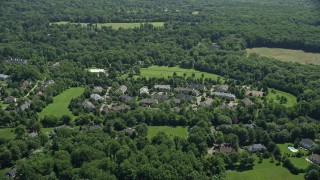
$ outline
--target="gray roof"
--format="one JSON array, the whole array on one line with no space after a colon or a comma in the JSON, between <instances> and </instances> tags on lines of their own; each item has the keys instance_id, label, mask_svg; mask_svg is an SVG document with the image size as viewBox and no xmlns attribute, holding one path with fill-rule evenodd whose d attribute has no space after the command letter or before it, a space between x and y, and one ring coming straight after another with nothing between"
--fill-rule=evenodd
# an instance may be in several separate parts
<instances>
[{"instance_id":1,"label":"gray roof","mask_svg":"<svg viewBox=\"0 0 320 180\"><path fill-rule=\"evenodd\" d=\"M213 99L211 98L207 98L205 101L201 102L200 103L201 106L211 106L213 102Z\"/></svg>"},{"instance_id":2,"label":"gray roof","mask_svg":"<svg viewBox=\"0 0 320 180\"><path fill-rule=\"evenodd\" d=\"M147 94L149 94L149 89L146 87L142 87L140 90L140 95Z\"/></svg>"},{"instance_id":3,"label":"gray roof","mask_svg":"<svg viewBox=\"0 0 320 180\"><path fill-rule=\"evenodd\" d=\"M103 88L99 86L95 86L92 92L96 94L98 94L102 93L103 89Z\"/></svg>"},{"instance_id":4,"label":"gray roof","mask_svg":"<svg viewBox=\"0 0 320 180\"><path fill-rule=\"evenodd\" d=\"M38 135L38 133L33 131L33 132L28 135L31 137L37 137Z\"/></svg>"},{"instance_id":5,"label":"gray roof","mask_svg":"<svg viewBox=\"0 0 320 180\"><path fill-rule=\"evenodd\" d=\"M103 100L103 98L98 94L93 94L89 97L93 100L96 101Z\"/></svg>"},{"instance_id":6,"label":"gray roof","mask_svg":"<svg viewBox=\"0 0 320 180\"><path fill-rule=\"evenodd\" d=\"M171 86L169 85L154 85L154 89L165 90L170 90Z\"/></svg>"},{"instance_id":7,"label":"gray roof","mask_svg":"<svg viewBox=\"0 0 320 180\"><path fill-rule=\"evenodd\" d=\"M253 103L250 99L246 98L241 101L245 106L249 106L253 105Z\"/></svg>"},{"instance_id":8,"label":"gray roof","mask_svg":"<svg viewBox=\"0 0 320 180\"><path fill-rule=\"evenodd\" d=\"M100 129L100 126L98 125L91 125L93 126L88 125L85 130L89 131L96 130Z\"/></svg>"},{"instance_id":9,"label":"gray roof","mask_svg":"<svg viewBox=\"0 0 320 180\"><path fill-rule=\"evenodd\" d=\"M228 93L214 92L213 92L212 94L219 97L225 97L233 99L237 98L236 97L234 94Z\"/></svg>"},{"instance_id":10,"label":"gray roof","mask_svg":"<svg viewBox=\"0 0 320 180\"><path fill-rule=\"evenodd\" d=\"M0 79L8 79L10 76L9 75L1 74L0 75Z\"/></svg>"},{"instance_id":11,"label":"gray roof","mask_svg":"<svg viewBox=\"0 0 320 180\"><path fill-rule=\"evenodd\" d=\"M133 135L135 132L137 136L137 134L138 134L136 130L137 129L131 128L127 128L123 130L122 130L125 134L129 135Z\"/></svg>"},{"instance_id":12,"label":"gray roof","mask_svg":"<svg viewBox=\"0 0 320 180\"><path fill-rule=\"evenodd\" d=\"M120 95L119 98L120 101L133 101L134 99L134 98L128 95Z\"/></svg>"},{"instance_id":13,"label":"gray roof","mask_svg":"<svg viewBox=\"0 0 320 180\"><path fill-rule=\"evenodd\" d=\"M125 93L127 90L127 86L123 85L121 85L118 89L118 91L122 91L120 92Z\"/></svg>"},{"instance_id":14,"label":"gray roof","mask_svg":"<svg viewBox=\"0 0 320 180\"><path fill-rule=\"evenodd\" d=\"M157 100L148 98L144 99L143 98L140 102L140 104L144 104L148 105L157 104L158 103Z\"/></svg>"},{"instance_id":15,"label":"gray roof","mask_svg":"<svg viewBox=\"0 0 320 180\"><path fill-rule=\"evenodd\" d=\"M94 109L95 107L90 101L86 101L82 103L82 104L85 109Z\"/></svg>"},{"instance_id":16,"label":"gray roof","mask_svg":"<svg viewBox=\"0 0 320 180\"><path fill-rule=\"evenodd\" d=\"M215 87L215 89L217 92L221 92L224 93L228 91L229 86L227 85L219 85Z\"/></svg>"},{"instance_id":17,"label":"gray roof","mask_svg":"<svg viewBox=\"0 0 320 180\"><path fill-rule=\"evenodd\" d=\"M17 169L16 168L12 168L9 170L10 171L6 173L6 176L11 177L15 177Z\"/></svg>"},{"instance_id":18,"label":"gray roof","mask_svg":"<svg viewBox=\"0 0 320 180\"><path fill-rule=\"evenodd\" d=\"M254 144L252 145L243 147L246 149L250 152L255 152L259 151L264 150L267 148L261 144Z\"/></svg>"},{"instance_id":19,"label":"gray roof","mask_svg":"<svg viewBox=\"0 0 320 180\"><path fill-rule=\"evenodd\" d=\"M27 100L23 102L20 106L20 108L22 111L30 108L31 102L30 100Z\"/></svg>"}]
</instances>

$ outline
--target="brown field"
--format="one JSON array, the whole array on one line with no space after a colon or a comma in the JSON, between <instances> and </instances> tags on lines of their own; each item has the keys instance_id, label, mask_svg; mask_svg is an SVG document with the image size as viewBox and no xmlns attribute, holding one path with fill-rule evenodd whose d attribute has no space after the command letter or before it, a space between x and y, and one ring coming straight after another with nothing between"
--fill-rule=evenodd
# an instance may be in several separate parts
<instances>
[{"instance_id":1,"label":"brown field","mask_svg":"<svg viewBox=\"0 0 320 180\"><path fill-rule=\"evenodd\" d=\"M250 49L246 49L249 55L251 53L256 53L262 56L270 57L283 61L292 62L296 62L304 64L313 64L320 65L320 53L313 53L305 52L301 50L295 50L276 48L254 48Z\"/></svg>"}]
</instances>

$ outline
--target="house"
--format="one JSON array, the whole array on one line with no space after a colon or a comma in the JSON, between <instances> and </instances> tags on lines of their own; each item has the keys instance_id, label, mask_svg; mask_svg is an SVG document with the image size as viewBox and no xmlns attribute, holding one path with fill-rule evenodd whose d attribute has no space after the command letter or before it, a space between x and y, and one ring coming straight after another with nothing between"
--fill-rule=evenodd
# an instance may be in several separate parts
<instances>
[{"instance_id":1,"label":"house","mask_svg":"<svg viewBox=\"0 0 320 180\"><path fill-rule=\"evenodd\" d=\"M103 92L103 88L99 86L95 86L92 92L92 93L97 94L101 94Z\"/></svg>"},{"instance_id":2,"label":"house","mask_svg":"<svg viewBox=\"0 0 320 180\"><path fill-rule=\"evenodd\" d=\"M227 153L231 153L235 152L235 149L230 146L225 146L224 145L220 146L221 147L217 150L216 151L216 152Z\"/></svg>"},{"instance_id":3,"label":"house","mask_svg":"<svg viewBox=\"0 0 320 180\"><path fill-rule=\"evenodd\" d=\"M16 102L16 98L12 96L8 96L8 97L4 99L4 103L7 104L15 103Z\"/></svg>"},{"instance_id":4,"label":"house","mask_svg":"<svg viewBox=\"0 0 320 180\"><path fill-rule=\"evenodd\" d=\"M12 58L8 59L4 61L8 63L21 64L27 64L28 60L17 58Z\"/></svg>"},{"instance_id":5,"label":"house","mask_svg":"<svg viewBox=\"0 0 320 180\"><path fill-rule=\"evenodd\" d=\"M20 106L20 109L23 111L30 108L31 104L31 101L29 100L24 101Z\"/></svg>"},{"instance_id":6,"label":"house","mask_svg":"<svg viewBox=\"0 0 320 180\"><path fill-rule=\"evenodd\" d=\"M302 139L300 142L300 146L304 148L310 150L308 149L312 149L316 147L317 147L317 145L313 140L309 139Z\"/></svg>"},{"instance_id":7,"label":"house","mask_svg":"<svg viewBox=\"0 0 320 180\"><path fill-rule=\"evenodd\" d=\"M94 101L101 101L105 99L98 94L92 94L90 97L91 100Z\"/></svg>"},{"instance_id":8,"label":"house","mask_svg":"<svg viewBox=\"0 0 320 180\"><path fill-rule=\"evenodd\" d=\"M123 85L121 85L117 90L117 92L119 92L123 94L127 91L127 86Z\"/></svg>"},{"instance_id":9,"label":"house","mask_svg":"<svg viewBox=\"0 0 320 180\"><path fill-rule=\"evenodd\" d=\"M237 99L236 98L236 96L234 94L228 93L215 92L211 93L215 96L219 97L226 98L233 100Z\"/></svg>"},{"instance_id":10,"label":"house","mask_svg":"<svg viewBox=\"0 0 320 180\"><path fill-rule=\"evenodd\" d=\"M158 101L154 99L146 98L147 99L143 99L138 103L142 106L151 106L158 103Z\"/></svg>"},{"instance_id":11,"label":"house","mask_svg":"<svg viewBox=\"0 0 320 180\"><path fill-rule=\"evenodd\" d=\"M151 95L151 99L154 99L160 101L165 101L169 99L168 95L155 93L156 94Z\"/></svg>"},{"instance_id":12,"label":"house","mask_svg":"<svg viewBox=\"0 0 320 180\"><path fill-rule=\"evenodd\" d=\"M140 94L141 95L149 95L149 91L148 87L143 87L139 90Z\"/></svg>"},{"instance_id":13,"label":"house","mask_svg":"<svg viewBox=\"0 0 320 180\"><path fill-rule=\"evenodd\" d=\"M201 104L198 105L203 106L211 106L213 103L213 99L212 98L208 98L204 101L199 103Z\"/></svg>"},{"instance_id":14,"label":"house","mask_svg":"<svg viewBox=\"0 0 320 180\"><path fill-rule=\"evenodd\" d=\"M100 126L98 125L93 125L91 126L89 125L83 130L88 131L99 130L100 128Z\"/></svg>"},{"instance_id":15,"label":"house","mask_svg":"<svg viewBox=\"0 0 320 180\"><path fill-rule=\"evenodd\" d=\"M110 111L121 111L121 112L126 110L130 110L131 109L130 106L126 105L121 105L119 106L114 106L112 107L104 106L102 109L103 112L108 113Z\"/></svg>"},{"instance_id":16,"label":"house","mask_svg":"<svg viewBox=\"0 0 320 180\"><path fill-rule=\"evenodd\" d=\"M17 169L16 168L12 168L9 170L10 171L6 173L6 177L9 177L14 178L16 175Z\"/></svg>"},{"instance_id":17,"label":"house","mask_svg":"<svg viewBox=\"0 0 320 180\"><path fill-rule=\"evenodd\" d=\"M57 132L61 130L62 129L71 129L70 126L64 125L59 126L54 128L54 132Z\"/></svg>"},{"instance_id":18,"label":"house","mask_svg":"<svg viewBox=\"0 0 320 180\"><path fill-rule=\"evenodd\" d=\"M164 102L168 103L173 102L174 102L176 106L179 106L181 104L181 100L179 99L170 99Z\"/></svg>"},{"instance_id":19,"label":"house","mask_svg":"<svg viewBox=\"0 0 320 180\"><path fill-rule=\"evenodd\" d=\"M215 90L215 91L219 92L224 93L228 92L229 86L227 85L219 85L214 88Z\"/></svg>"},{"instance_id":20,"label":"house","mask_svg":"<svg viewBox=\"0 0 320 180\"><path fill-rule=\"evenodd\" d=\"M254 124L245 124L246 129L247 128L252 129L256 128L256 124L252 123Z\"/></svg>"},{"instance_id":21,"label":"house","mask_svg":"<svg viewBox=\"0 0 320 180\"><path fill-rule=\"evenodd\" d=\"M106 74L108 72L104 69L99 69L91 68L93 69L89 69L87 70L91 73L97 74L99 76L100 73L102 73Z\"/></svg>"},{"instance_id":22,"label":"house","mask_svg":"<svg viewBox=\"0 0 320 180\"><path fill-rule=\"evenodd\" d=\"M206 89L205 85L201 84L190 84L188 87L188 88L200 91L202 91L206 90Z\"/></svg>"},{"instance_id":23,"label":"house","mask_svg":"<svg viewBox=\"0 0 320 180\"><path fill-rule=\"evenodd\" d=\"M178 93L189 95L194 95L194 96L198 94L199 93L195 90L190 88L178 87L179 88L175 88L174 91Z\"/></svg>"},{"instance_id":24,"label":"house","mask_svg":"<svg viewBox=\"0 0 320 180\"><path fill-rule=\"evenodd\" d=\"M50 85L54 84L55 83L54 80L47 80L44 85L43 87L44 89L48 87Z\"/></svg>"},{"instance_id":25,"label":"house","mask_svg":"<svg viewBox=\"0 0 320 180\"><path fill-rule=\"evenodd\" d=\"M10 76L4 74L0 74L0 80L3 80L1 81L9 79Z\"/></svg>"},{"instance_id":26,"label":"house","mask_svg":"<svg viewBox=\"0 0 320 180\"><path fill-rule=\"evenodd\" d=\"M313 154L309 156L308 159L312 162L316 164L320 165L320 155L316 154Z\"/></svg>"},{"instance_id":27,"label":"house","mask_svg":"<svg viewBox=\"0 0 320 180\"><path fill-rule=\"evenodd\" d=\"M137 133L136 129L132 128L127 128L123 130L122 130L126 135L131 136L137 136L138 135L138 131Z\"/></svg>"},{"instance_id":28,"label":"house","mask_svg":"<svg viewBox=\"0 0 320 180\"><path fill-rule=\"evenodd\" d=\"M154 85L154 89L161 91L170 91L171 87L170 85Z\"/></svg>"},{"instance_id":29,"label":"house","mask_svg":"<svg viewBox=\"0 0 320 180\"><path fill-rule=\"evenodd\" d=\"M86 101L82 103L83 108L85 109L94 110L95 108L95 107L90 101Z\"/></svg>"},{"instance_id":30,"label":"house","mask_svg":"<svg viewBox=\"0 0 320 180\"><path fill-rule=\"evenodd\" d=\"M249 152L254 153L254 152L258 152L266 150L266 147L261 144L252 144L254 145L246 146L243 148L245 149Z\"/></svg>"},{"instance_id":31,"label":"house","mask_svg":"<svg viewBox=\"0 0 320 180\"><path fill-rule=\"evenodd\" d=\"M28 135L31 137L37 137L38 135L38 133L34 131Z\"/></svg>"},{"instance_id":32,"label":"house","mask_svg":"<svg viewBox=\"0 0 320 180\"><path fill-rule=\"evenodd\" d=\"M20 88L24 90L26 90L30 85L31 87L31 82L29 81L25 81L21 84Z\"/></svg>"},{"instance_id":33,"label":"house","mask_svg":"<svg viewBox=\"0 0 320 180\"><path fill-rule=\"evenodd\" d=\"M249 96L263 97L265 95L264 92L260 91L252 90L253 91L249 90L246 90L246 95Z\"/></svg>"},{"instance_id":34,"label":"house","mask_svg":"<svg viewBox=\"0 0 320 180\"><path fill-rule=\"evenodd\" d=\"M176 97L177 99L184 100L184 101L192 103L194 101L194 97L190 95L180 94L179 93Z\"/></svg>"},{"instance_id":35,"label":"house","mask_svg":"<svg viewBox=\"0 0 320 180\"><path fill-rule=\"evenodd\" d=\"M120 95L119 98L120 101L125 102L129 102L134 100L134 98L130 96L126 95Z\"/></svg>"},{"instance_id":36,"label":"house","mask_svg":"<svg viewBox=\"0 0 320 180\"><path fill-rule=\"evenodd\" d=\"M253 105L253 103L250 99L246 98L241 101L243 105L247 107Z\"/></svg>"}]
</instances>

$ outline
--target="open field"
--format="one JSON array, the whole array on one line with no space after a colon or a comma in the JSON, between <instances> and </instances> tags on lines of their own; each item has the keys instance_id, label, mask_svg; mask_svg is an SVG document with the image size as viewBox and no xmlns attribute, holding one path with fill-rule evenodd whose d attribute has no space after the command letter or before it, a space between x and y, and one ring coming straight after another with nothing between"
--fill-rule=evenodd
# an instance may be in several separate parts
<instances>
[{"instance_id":1,"label":"open field","mask_svg":"<svg viewBox=\"0 0 320 180\"><path fill-rule=\"evenodd\" d=\"M42 118L49 115L60 117L63 115L70 115L72 118L73 116L72 112L68 109L68 107L72 98L75 98L80 96L84 92L84 88L80 87L76 87L78 88L71 88L65 91L59 95L55 97L54 98L54 102L51 104L50 104L44 109L40 113L40 117Z\"/></svg>"},{"instance_id":2,"label":"open field","mask_svg":"<svg viewBox=\"0 0 320 180\"><path fill-rule=\"evenodd\" d=\"M289 173L291 172L282 166L283 165L276 166L276 162L274 163L270 163L270 159L263 159L262 163L258 164L258 158L256 158L255 163L255 165L252 170L240 172L234 171L227 171L227 175L226 179L229 180L258 180L271 180L269 179L276 180L302 180L304 179L303 175L305 174L300 173L299 175L295 175L291 173Z\"/></svg>"},{"instance_id":3,"label":"open field","mask_svg":"<svg viewBox=\"0 0 320 180\"><path fill-rule=\"evenodd\" d=\"M0 130L0 138L13 139L15 138L15 135L13 131L14 131L14 128L3 128L1 129Z\"/></svg>"},{"instance_id":4,"label":"open field","mask_svg":"<svg viewBox=\"0 0 320 180\"><path fill-rule=\"evenodd\" d=\"M140 27L141 24L144 24L142 23L97 23L97 26L100 28L103 27L112 27L112 29L116 29L122 28L126 29ZM53 24L62 25L71 24L80 24L82 26L86 26L90 23L73 23L66 21L63 21L59 22L54 22L49 24ZM151 24L155 27L160 27L164 26L164 22L149 22L149 24ZM94 27L96 24L93 24Z\"/></svg>"},{"instance_id":5,"label":"open field","mask_svg":"<svg viewBox=\"0 0 320 180\"><path fill-rule=\"evenodd\" d=\"M3 168L5 169L0 169L0 177L4 177L6 173L11 169L9 168Z\"/></svg>"},{"instance_id":6,"label":"open field","mask_svg":"<svg viewBox=\"0 0 320 180\"><path fill-rule=\"evenodd\" d=\"M185 69L177 67L158 66L149 66L151 67L141 69L141 76L148 77L146 78L159 77L157 78L161 77L168 78L168 76L173 76L173 73L176 72L177 76L184 76L185 73L186 77L192 77L193 72L194 73L196 78L201 78L203 74L204 78L210 78L216 80L217 80L219 76L223 82L224 78L217 75L204 72L198 71L194 69Z\"/></svg>"},{"instance_id":7,"label":"open field","mask_svg":"<svg viewBox=\"0 0 320 180\"><path fill-rule=\"evenodd\" d=\"M280 102L277 98L278 95L280 99L281 96L283 96L287 98L287 102L284 104L283 105L287 107L291 107L295 105L297 103L297 99L294 95L281 91L277 90L273 90L276 92L274 93L273 94L271 90L269 90L269 92L267 96L265 97L269 100L273 100L275 102L280 103Z\"/></svg>"},{"instance_id":8,"label":"open field","mask_svg":"<svg viewBox=\"0 0 320 180\"><path fill-rule=\"evenodd\" d=\"M188 128L186 127L178 126L174 127L168 126L149 126L148 129L148 136L147 134L148 139L150 139L155 136L158 132L165 132L168 136L172 137L177 136L184 138L187 138L188 132Z\"/></svg>"},{"instance_id":9,"label":"open field","mask_svg":"<svg viewBox=\"0 0 320 180\"><path fill-rule=\"evenodd\" d=\"M309 162L305 160L307 157L307 156L303 156L299 158L293 157L289 157L289 158L294 165L299 168L303 168L306 169L310 164ZM288 146L292 146L294 145L290 143L286 143L284 144L277 144L278 148L279 147L282 154L288 154L292 155L297 154L292 152L288 149ZM306 155L307 151L304 150L300 148L297 149L301 152L302 152Z\"/></svg>"},{"instance_id":10,"label":"open field","mask_svg":"<svg viewBox=\"0 0 320 180\"><path fill-rule=\"evenodd\" d=\"M296 62L304 64L315 64L320 65L320 53L313 53L305 52L301 50L295 50L276 48L254 48L250 49L246 49L249 54L252 53L256 53L262 56L271 57L279 60L284 61Z\"/></svg>"}]
</instances>

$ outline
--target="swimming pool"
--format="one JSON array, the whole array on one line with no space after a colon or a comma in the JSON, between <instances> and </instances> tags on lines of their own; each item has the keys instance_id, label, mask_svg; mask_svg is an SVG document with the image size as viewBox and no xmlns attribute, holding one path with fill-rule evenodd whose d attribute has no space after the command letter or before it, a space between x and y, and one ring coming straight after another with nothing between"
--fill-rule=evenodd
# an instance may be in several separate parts
<instances>
[{"instance_id":1,"label":"swimming pool","mask_svg":"<svg viewBox=\"0 0 320 180\"><path fill-rule=\"evenodd\" d=\"M294 152L298 152L298 150L293 147L289 146L288 148L290 151L296 153Z\"/></svg>"}]
</instances>

